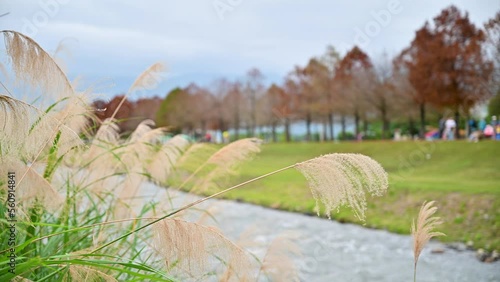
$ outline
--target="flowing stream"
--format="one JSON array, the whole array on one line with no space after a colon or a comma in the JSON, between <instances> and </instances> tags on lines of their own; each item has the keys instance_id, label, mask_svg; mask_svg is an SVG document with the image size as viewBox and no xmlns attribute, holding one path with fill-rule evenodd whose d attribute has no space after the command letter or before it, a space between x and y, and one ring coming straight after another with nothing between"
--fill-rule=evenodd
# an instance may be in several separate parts
<instances>
[{"instance_id":1,"label":"flowing stream","mask_svg":"<svg viewBox=\"0 0 500 282\"><path fill-rule=\"evenodd\" d=\"M214 199L201 204L200 209L212 212L215 220L209 217L208 224L215 224L229 238L235 242L244 230L252 229L254 240L267 246L276 236L286 232L291 232L298 236L296 241L302 252L302 257L294 258L300 274L300 281L413 281L413 263L412 240L410 236L394 234L381 230L374 230L351 224L344 224L316 217L264 208L259 206L224 200ZM500 281L500 262L490 263L483 263L477 260L473 251L458 251L438 242L430 242L423 251L419 259L417 281L475 281ZM193 195L169 190L172 206L179 207L200 198ZM159 194L163 194L167 190L146 182L141 189L141 196L159 199ZM251 249L258 257L265 253L266 246ZM442 248L443 253L435 254L430 251ZM194 212L199 217L201 212Z\"/></svg>"}]
</instances>

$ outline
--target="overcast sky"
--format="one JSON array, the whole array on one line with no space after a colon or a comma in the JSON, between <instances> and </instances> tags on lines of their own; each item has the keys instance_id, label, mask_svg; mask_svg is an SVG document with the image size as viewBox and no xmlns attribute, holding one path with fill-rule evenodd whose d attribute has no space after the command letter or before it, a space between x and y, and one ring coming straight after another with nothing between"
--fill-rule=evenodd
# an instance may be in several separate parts
<instances>
[{"instance_id":1,"label":"overcast sky","mask_svg":"<svg viewBox=\"0 0 500 282\"><path fill-rule=\"evenodd\" d=\"M167 81L157 90L149 93L163 96L168 89L177 86L185 86L190 82L207 85L216 78L242 79L249 68L258 67L266 77L266 82L281 82L284 76L296 65L305 65L310 58L324 54L327 45L333 45L343 54L356 43L373 58L380 57L384 51L393 56L410 44L416 29L439 14L442 9L452 4L469 13L470 19L480 27L500 9L500 0L424 0L416 1L398 0L359 0L343 1L321 0L175 0L153 1L123 0L0 0L0 15L8 14L0 17L0 28L20 31L32 37L47 51L54 51L62 39L71 55L66 58L68 75L71 79L82 75L86 86L92 85L102 92L112 94L126 91L137 75L150 65L158 61L166 62L169 69Z\"/></svg>"}]
</instances>

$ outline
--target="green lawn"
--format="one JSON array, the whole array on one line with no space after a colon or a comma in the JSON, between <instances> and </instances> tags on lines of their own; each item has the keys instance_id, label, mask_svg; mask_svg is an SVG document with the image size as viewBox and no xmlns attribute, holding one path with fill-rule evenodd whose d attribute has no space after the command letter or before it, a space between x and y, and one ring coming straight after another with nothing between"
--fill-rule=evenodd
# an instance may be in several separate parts
<instances>
[{"instance_id":1,"label":"green lawn","mask_svg":"<svg viewBox=\"0 0 500 282\"><path fill-rule=\"evenodd\" d=\"M439 238L444 241L473 241L475 247L498 250L500 246L500 142L486 141L475 143L468 143L464 141L450 142L404 142L376 141L359 143L319 143L267 144L262 146L262 151L254 160L243 165L238 174L227 181L223 186L235 184L292 164L325 154L339 152L361 153L371 157L380 162L389 174L390 183L389 192L383 197L369 199L366 223L367 227L379 228L400 233L409 233L412 219L417 213L424 200L437 200L438 215L444 218L445 222L441 229L448 236ZM288 170L253 183L244 188L228 193L225 198L237 199L265 206L304 213L312 213L315 205L305 180L300 173L294 170ZM360 223L347 208L342 208L340 213L332 215L335 219L344 222Z\"/></svg>"}]
</instances>

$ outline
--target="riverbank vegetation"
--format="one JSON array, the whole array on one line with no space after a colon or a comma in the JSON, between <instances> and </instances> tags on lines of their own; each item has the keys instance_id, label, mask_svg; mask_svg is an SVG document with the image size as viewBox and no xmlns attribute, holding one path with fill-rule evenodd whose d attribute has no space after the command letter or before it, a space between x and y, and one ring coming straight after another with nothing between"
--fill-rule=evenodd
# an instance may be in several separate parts
<instances>
[{"instance_id":1,"label":"riverbank vegetation","mask_svg":"<svg viewBox=\"0 0 500 282\"><path fill-rule=\"evenodd\" d=\"M413 142L373 141L369 142L273 144L264 144L261 153L252 161L244 165L239 173L228 180L229 184L240 182L277 169L287 164L301 161L322 154L347 152L364 154L380 162L389 174L389 191L384 197L369 198L366 224L358 220L347 210L341 209L339 213L332 213L333 218L342 222L352 222L375 228L383 229L402 234L410 234L409 224L423 201L435 200L444 223L439 229L448 236L437 238L445 242L454 242L473 243L474 248L499 249L500 243L497 232L500 225L500 191L499 187L500 171L497 166L498 161L494 156L500 148L500 144L493 141L470 143L464 141L456 142ZM292 170L268 178L247 188L229 193L226 197L269 207L309 214L314 214L315 201L307 188L307 183L298 172ZM191 171L201 159L198 155L198 159L183 163L184 170ZM177 180L171 177L172 184L175 188ZM212 150L218 147L214 144ZM211 154L208 148L206 154Z\"/></svg>"}]
</instances>

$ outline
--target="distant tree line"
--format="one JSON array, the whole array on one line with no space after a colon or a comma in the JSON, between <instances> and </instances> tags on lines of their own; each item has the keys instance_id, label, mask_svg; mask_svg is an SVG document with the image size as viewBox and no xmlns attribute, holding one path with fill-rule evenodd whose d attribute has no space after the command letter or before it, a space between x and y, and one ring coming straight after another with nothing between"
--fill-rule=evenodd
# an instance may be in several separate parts
<instances>
[{"instance_id":1,"label":"distant tree line","mask_svg":"<svg viewBox=\"0 0 500 282\"><path fill-rule=\"evenodd\" d=\"M381 138L390 138L395 124L406 124L409 132L417 132L423 138L431 115L433 125L446 111L460 124L464 118L469 118L473 107L491 100L493 104L490 108L498 109L500 81L500 11L480 29L470 21L467 13L463 13L453 5L442 11L431 23L427 22L417 31L410 45L393 58L383 54L375 61L356 45L342 57L331 45L322 56L311 58L306 66L296 66L280 84L264 85L264 75L257 69L251 69L242 81L232 81L222 78L205 87L193 83L186 87L173 89L164 99L157 98L145 99L134 102L127 101L117 114L118 119L124 119L121 125L124 130L130 129L144 118L154 118L159 126L168 126L174 131L190 133L197 131L216 130L225 131L232 128L235 138L241 138L243 130L246 135L255 136L259 127L269 127L273 141L277 141L277 128L282 126L285 141L291 141L290 125L298 121L306 122L305 140L312 140L312 123L322 124L324 136L331 140L338 136L345 139L348 134L346 122L353 119L355 135L367 133L371 124L379 125ZM97 108L107 108L106 112L101 112L101 118L105 118L108 112L113 112L121 98L116 96L112 101L105 103L101 101L94 103ZM334 132L335 123L341 124L341 132Z\"/></svg>"}]
</instances>

